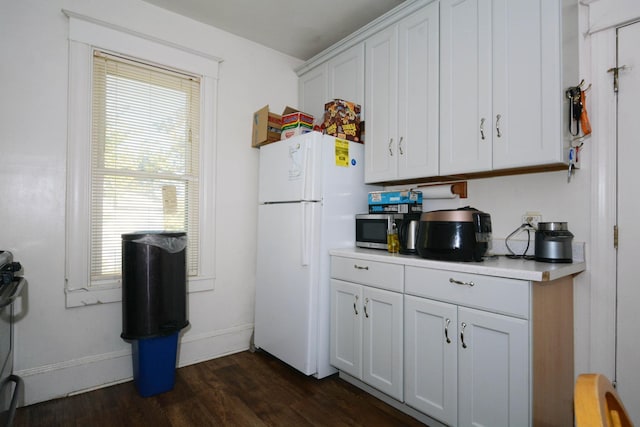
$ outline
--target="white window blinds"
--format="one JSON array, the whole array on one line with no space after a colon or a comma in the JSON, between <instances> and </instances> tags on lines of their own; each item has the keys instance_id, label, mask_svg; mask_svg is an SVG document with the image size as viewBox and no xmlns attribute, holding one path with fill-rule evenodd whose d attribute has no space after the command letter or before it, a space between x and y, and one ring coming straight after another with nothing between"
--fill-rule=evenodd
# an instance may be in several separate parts
<instances>
[{"instance_id":1,"label":"white window blinds","mask_svg":"<svg viewBox=\"0 0 640 427\"><path fill-rule=\"evenodd\" d=\"M121 234L149 230L186 231L188 239L187 254L187 271L189 276L197 276L199 269L199 192L200 78L95 50L93 58L92 105L91 190L90 273L92 286L118 278L121 273Z\"/></svg>"}]
</instances>

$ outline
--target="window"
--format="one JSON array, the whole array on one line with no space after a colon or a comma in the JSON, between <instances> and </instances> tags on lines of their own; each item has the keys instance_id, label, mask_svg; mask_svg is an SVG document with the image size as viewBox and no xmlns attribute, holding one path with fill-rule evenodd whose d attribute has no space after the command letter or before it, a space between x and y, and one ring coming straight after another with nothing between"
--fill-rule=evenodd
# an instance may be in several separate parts
<instances>
[{"instance_id":1,"label":"window","mask_svg":"<svg viewBox=\"0 0 640 427\"><path fill-rule=\"evenodd\" d=\"M215 266L214 250L215 152L215 97L219 59L118 27L64 11L69 18L69 123L66 238L66 295L67 307L120 301L121 234L135 231L152 230L186 231L188 236L187 263L189 292L213 289Z\"/></svg>"},{"instance_id":2,"label":"window","mask_svg":"<svg viewBox=\"0 0 640 427\"><path fill-rule=\"evenodd\" d=\"M187 271L190 277L198 274L198 228L200 83L200 78L94 50L93 57L91 163L91 285L119 277L121 270L121 234L144 230L161 230L186 231L188 236Z\"/></svg>"}]
</instances>

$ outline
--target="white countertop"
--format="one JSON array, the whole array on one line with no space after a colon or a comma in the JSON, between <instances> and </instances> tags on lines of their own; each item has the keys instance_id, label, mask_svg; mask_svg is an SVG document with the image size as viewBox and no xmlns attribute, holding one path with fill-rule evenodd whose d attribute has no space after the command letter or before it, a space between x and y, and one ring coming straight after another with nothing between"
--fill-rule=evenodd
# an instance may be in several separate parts
<instances>
[{"instance_id":1,"label":"white countertop","mask_svg":"<svg viewBox=\"0 0 640 427\"><path fill-rule=\"evenodd\" d=\"M340 256L358 259L398 264L435 269L516 279L542 282L549 281L583 272L586 268L586 262L577 260L572 263L548 263L522 259L511 259L502 255L488 258L480 262L453 262L430 260L422 258L417 255L392 254L383 250L359 248L344 248L330 250L330 255Z\"/></svg>"}]
</instances>

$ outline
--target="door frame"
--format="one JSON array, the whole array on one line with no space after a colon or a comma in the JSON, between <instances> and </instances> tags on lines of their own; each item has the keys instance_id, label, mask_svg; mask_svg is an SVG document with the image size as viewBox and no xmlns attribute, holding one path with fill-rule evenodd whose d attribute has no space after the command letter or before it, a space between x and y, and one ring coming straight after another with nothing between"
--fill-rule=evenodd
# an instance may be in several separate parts
<instances>
[{"instance_id":1,"label":"door frame","mask_svg":"<svg viewBox=\"0 0 640 427\"><path fill-rule=\"evenodd\" d=\"M610 378L615 378L616 285L616 251L614 247L613 231L617 221L617 99L613 89L612 75L606 71L616 66L616 49L611 48L616 45L616 35L617 29L614 27L591 34L591 58L590 71L592 83L591 102L587 101L587 107L592 112L593 128L591 139L585 142L592 158L589 164L592 176L591 183L591 239L590 252L591 275L590 280L589 317L588 321L590 332L588 347L589 360L587 362L588 370L604 373Z\"/></svg>"},{"instance_id":2,"label":"door frame","mask_svg":"<svg viewBox=\"0 0 640 427\"><path fill-rule=\"evenodd\" d=\"M617 181L618 177L617 162L618 135L617 130L617 96L613 90L613 76L607 70L617 66L617 35L618 29L640 20L640 16L632 19L628 17L622 22L618 22L610 26L593 30L586 35L591 37L590 62L590 70L593 83L592 102L588 106L593 113L593 142L588 148L593 151L589 165L592 170L591 189L591 252L590 257L591 273L590 284L589 350L588 370L605 373L611 380L616 380L617 282L617 251L614 247L613 229L617 222Z\"/></svg>"}]
</instances>

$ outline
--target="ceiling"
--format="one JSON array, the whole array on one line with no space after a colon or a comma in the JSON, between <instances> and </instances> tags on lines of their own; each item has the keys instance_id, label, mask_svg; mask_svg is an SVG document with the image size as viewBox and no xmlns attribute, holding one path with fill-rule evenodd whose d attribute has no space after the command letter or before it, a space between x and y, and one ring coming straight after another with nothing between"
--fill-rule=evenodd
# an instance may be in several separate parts
<instances>
[{"instance_id":1,"label":"ceiling","mask_svg":"<svg viewBox=\"0 0 640 427\"><path fill-rule=\"evenodd\" d=\"M264 45L286 54L303 60L307 60L398 5L405 0L243 0L143 0L149 3Z\"/></svg>"}]
</instances>

